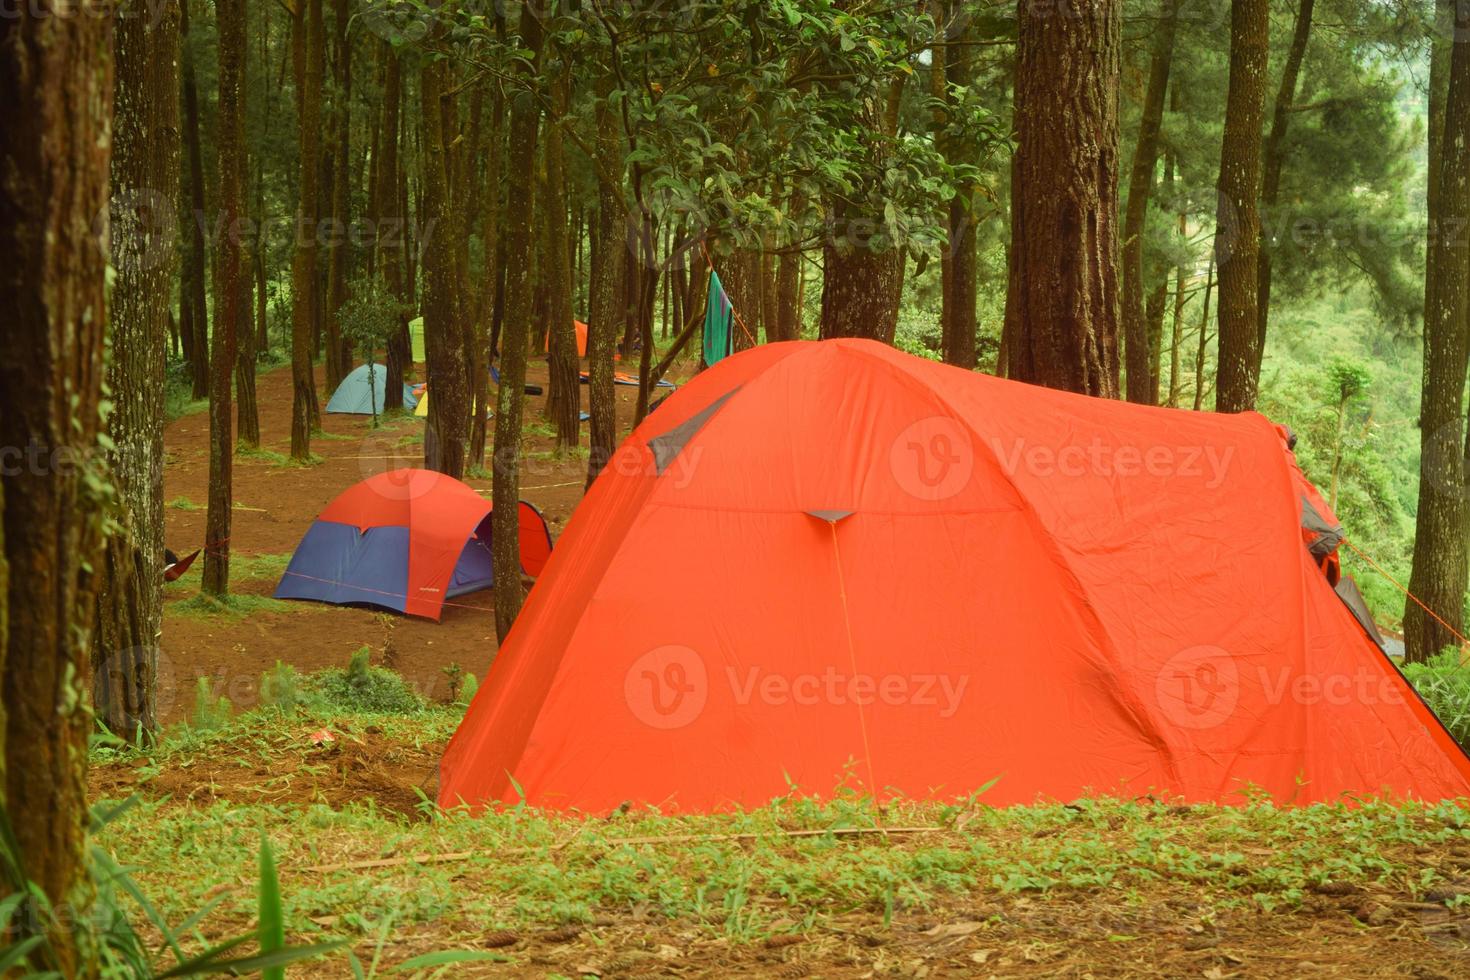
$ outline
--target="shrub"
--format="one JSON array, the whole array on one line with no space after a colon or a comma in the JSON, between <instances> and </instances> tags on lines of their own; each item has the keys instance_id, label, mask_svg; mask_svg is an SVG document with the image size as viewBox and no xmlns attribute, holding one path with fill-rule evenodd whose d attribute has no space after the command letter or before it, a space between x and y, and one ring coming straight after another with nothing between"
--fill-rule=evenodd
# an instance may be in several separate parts
<instances>
[{"instance_id":1,"label":"shrub","mask_svg":"<svg viewBox=\"0 0 1470 980\"><path fill-rule=\"evenodd\" d=\"M1470 750L1470 666L1461 663L1459 650L1447 649L1422 664L1406 663L1403 668L1405 675L1459 743Z\"/></svg>"},{"instance_id":2,"label":"shrub","mask_svg":"<svg viewBox=\"0 0 1470 980\"><path fill-rule=\"evenodd\" d=\"M229 723L233 713L233 706L228 697L224 696L215 697L209 677L200 676L197 680L194 709L190 724L193 728L205 731L223 728Z\"/></svg>"},{"instance_id":3,"label":"shrub","mask_svg":"<svg viewBox=\"0 0 1470 980\"><path fill-rule=\"evenodd\" d=\"M346 669L329 669L314 676L312 683L313 691L327 705L340 710L409 714L420 712L426 707L425 700L408 686L401 676L389 670L370 665L371 649L363 646L352 656Z\"/></svg>"},{"instance_id":4,"label":"shrub","mask_svg":"<svg viewBox=\"0 0 1470 980\"><path fill-rule=\"evenodd\" d=\"M299 677L293 666L277 660L275 668L262 674L259 692L259 702L264 707L273 707L283 713L292 713L301 702L299 686Z\"/></svg>"}]
</instances>

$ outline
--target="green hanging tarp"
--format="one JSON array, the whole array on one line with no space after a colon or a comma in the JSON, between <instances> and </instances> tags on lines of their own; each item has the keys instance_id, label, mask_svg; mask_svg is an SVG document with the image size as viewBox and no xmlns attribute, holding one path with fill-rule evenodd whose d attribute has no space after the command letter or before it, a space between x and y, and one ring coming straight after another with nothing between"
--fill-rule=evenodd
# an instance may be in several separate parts
<instances>
[{"instance_id":1,"label":"green hanging tarp","mask_svg":"<svg viewBox=\"0 0 1470 980\"><path fill-rule=\"evenodd\" d=\"M703 360L706 367L711 366L730 354L732 345L733 307L723 288L717 273L712 268L709 275L708 298L703 330Z\"/></svg>"}]
</instances>

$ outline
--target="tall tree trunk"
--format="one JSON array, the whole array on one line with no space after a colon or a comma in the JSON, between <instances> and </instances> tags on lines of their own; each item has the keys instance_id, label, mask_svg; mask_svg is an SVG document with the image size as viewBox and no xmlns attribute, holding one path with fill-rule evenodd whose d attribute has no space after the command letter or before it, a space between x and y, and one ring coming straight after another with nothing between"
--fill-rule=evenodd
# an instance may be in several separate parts
<instances>
[{"instance_id":1,"label":"tall tree trunk","mask_svg":"<svg viewBox=\"0 0 1470 980\"><path fill-rule=\"evenodd\" d=\"M795 340L801 337L801 314L798 295L801 270L804 254L795 247L796 242L790 242L780 256L776 276L776 324L767 334L771 340ZM805 209L805 203L799 195L793 194L788 202L789 214L799 217ZM693 294L686 281L684 285L686 301L680 305L686 310L693 305L687 301ZM682 327L687 311L684 316L676 319L676 328ZM691 260L690 279L696 279Z\"/></svg>"},{"instance_id":2,"label":"tall tree trunk","mask_svg":"<svg viewBox=\"0 0 1470 980\"><path fill-rule=\"evenodd\" d=\"M492 410L488 367L495 354L492 342L492 323L499 300L500 268L500 195L503 176L505 98L497 84L491 102L491 116L486 131L484 186L481 193L482 221L482 286L475 318L476 342L469 375L473 398L469 455L471 466L485 468L487 439L487 416Z\"/></svg>"},{"instance_id":3,"label":"tall tree trunk","mask_svg":"<svg viewBox=\"0 0 1470 980\"><path fill-rule=\"evenodd\" d=\"M892 344L895 335L905 269L905 249L892 243L875 242L868 229L886 229L882 214L870 214L834 197L829 207L828 231L823 251L824 269L819 338L864 337ZM896 135L903 82L902 77L892 79L877 124L881 138L891 139ZM869 165L873 176L881 172L885 164L880 143L872 149L880 156Z\"/></svg>"},{"instance_id":4,"label":"tall tree trunk","mask_svg":"<svg viewBox=\"0 0 1470 980\"><path fill-rule=\"evenodd\" d=\"M943 266L941 347L944 362L972 371L977 365L976 337L977 271L976 210L978 186L971 181L962 181L947 205L947 252ZM968 86L975 81L977 63L973 48L974 21L957 0L946 0L943 4L945 21L943 70L946 100L949 86ZM946 158L953 164L976 164L976 149L971 141L949 137L942 142Z\"/></svg>"},{"instance_id":5,"label":"tall tree trunk","mask_svg":"<svg viewBox=\"0 0 1470 980\"><path fill-rule=\"evenodd\" d=\"M252 281L249 272L250 260L242 248L241 257L242 266L240 278L240 317L237 325L235 375L236 423L236 437L240 447L258 448L261 442L256 381L257 348L251 309Z\"/></svg>"},{"instance_id":6,"label":"tall tree trunk","mask_svg":"<svg viewBox=\"0 0 1470 980\"><path fill-rule=\"evenodd\" d=\"M181 294L188 306L187 327L191 336L190 355L193 399L198 400L207 397L209 390L208 314L206 296L207 255L208 249L205 237L206 213L205 181L202 157L198 93L189 20L189 0L180 0L181 70L183 128L188 164L189 243Z\"/></svg>"},{"instance_id":7,"label":"tall tree trunk","mask_svg":"<svg viewBox=\"0 0 1470 980\"><path fill-rule=\"evenodd\" d=\"M1255 373L1259 377L1267 337L1271 294L1274 239L1278 217L1274 212L1279 199L1280 184L1285 152L1284 144L1292 109L1295 102L1299 75L1309 41L1315 0L1299 0L1292 42L1283 68L1281 81L1274 107L1271 129L1265 141L1261 201L1263 213L1261 237L1257 261L1257 310L1258 332Z\"/></svg>"},{"instance_id":8,"label":"tall tree trunk","mask_svg":"<svg viewBox=\"0 0 1470 980\"><path fill-rule=\"evenodd\" d=\"M116 92L114 101L111 228L116 279L113 289L108 384L114 402L107 429L114 446L111 469L118 499L115 528L98 569L98 598L92 663L94 704L99 721L114 733L130 741L156 729L155 688L162 605L162 573L164 551L162 494L164 390L167 334L175 262L169 202L156 189L175 187L179 179L178 106L178 6L168 5L156 22L137 16L117 18L115 41Z\"/></svg>"},{"instance_id":9,"label":"tall tree trunk","mask_svg":"<svg viewBox=\"0 0 1470 980\"><path fill-rule=\"evenodd\" d=\"M1137 143L1131 169L1124 222L1122 255L1123 295L1122 307L1126 364L1126 397L1130 402L1152 404L1157 400L1145 308L1144 257L1148 209L1154 185L1160 145L1160 133L1173 55L1179 0L1162 0L1159 27L1155 36Z\"/></svg>"},{"instance_id":10,"label":"tall tree trunk","mask_svg":"<svg viewBox=\"0 0 1470 980\"><path fill-rule=\"evenodd\" d=\"M1257 315L1258 256L1260 245L1259 205L1264 104L1268 80L1269 29L1269 0L1232 0L1230 67L1220 172L1215 252L1219 275L1218 315L1219 319L1216 408L1224 413L1254 410L1259 382L1259 325Z\"/></svg>"},{"instance_id":11,"label":"tall tree trunk","mask_svg":"<svg viewBox=\"0 0 1470 980\"><path fill-rule=\"evenodd\" d=\"M219 223L224 232L218 246L211 371L209 481L203 581L204 592L220 597L228 593L231 522L233 434L231 386L236 360L236 332L242 319L241 205L244 150L243 125L243 69L246 42L244 0L216 0L219 47L219 79L217 147Z\"/></svg>"},{"instance_id":12,"label":"tall tree trunk","mask_svg":"<svg viewBox=\"0 0 1470 980\"><path fill-rule=\"evenodd\" d=\"M849 223L845 220L850 210L836 203L832 210L837 219L823 249L823 278L819 338L862 337L892 345L895 335L904 274L903 251L895 247L873 249L869 243L855 241L839 229L844 225L851 227L865 224L864 219Z\"/></svg>"},{"instance_id":13,"label":"tall tree trunk","mask_svg":"<svg viewBox=\"0 0 1470 980\"><path fill-rule=\"evenodd\" d=\"M298 196L292 266L292 366L293 390L291 458L304 463L311 459L310 438L317 414L312 353L314 344L314 299L317 270L317 227L315 219L321 116L322 61L317 55L321 45L322 0L303 0L293 22L294 63L298 66L298 145L299 149Z\"/></svg>"},{"instance_id":14,"label":"tall tree trunk","mask_svg":"<svg viewBox=\"0 0 1470 980\"><path fill-rule=\"evenodd\" d=\"M580 405L579 356L577 348L571 298L571 278L566 215L564 142L559 121L568 112L571 90L571 76L564 66L550 82L551 118L548 122L543 143L545 190L542 200L545 270L550 300L548 312L549 382L547 413L556 430L556 445L558 452L576 448L580 443ZM563 56L559 63L567 65Z\"/></svg>"},{"instance_id":15,"label":"tall tree trunk","mask_svg":"<svg viewBox=\"0 0 1470 980\"><path fill-rule=\"evenodd\" d=\"M444 101L449 63L439 60L424 63L420 77L422 105L425 213L436 229L426 237L424 257L424 295L423 308L425 349L430 396L428 421L424 441L425 467L458 478L463 477L468 431L468 378L460 341L462 326L457 317L455 288L457 280L449 162L446 144Z\"/></svg>"},{"instance_id":16,"label":"tall tree trunk","mask_svg":"<svg viewBox=\"0 0 1470 980\"><path fill-rule=\"evenodd\" d=\"M257 346L252 306L253 261L244 246L244 223L241 229L235 236L239 255L238 288L239 299L236 326L235 392L236 402L236 437L240 445L255 448L261 444L256 385ZM248 80L247 48L242 44L240 52L240 77L238 114L240 122L238 141L239 212L242 217L246 214L245 201L250 173L249 160L250 154L244 134ZM264 222L264 212L257 208L252 225L258 230ZM264 240L258 232L253 236L252 251L258 250Z\"/></svg>"},{"instance_id":17,"label":"tall tree trunk","mask_svg":"<svg viewBox=\"0 0 1470 980\"><path fill-rule=\"evenodd\" d=\"M1215 271L1214 257L1212 253L1207 266L1207 274L1194 368L1195 384L1193 410L1198 411L1202 410L1206 384L1206 357L1209 338L1208 327L1210 320L1210 305L1215 281L1214 277Z\"/></svg>"},{"instance_id":18,"label":"tall tree trunk","mask_svg":"<svg viewBox=\"0 0 1470 980\"><path fill-rule=\"evenodd\" d=\"M622 174L624 164L621 133L617 119L608 101L612 88L611 76L603 76L597 83L597 129L596 148L599 195L591 263L592 277L589 300L588 347L590 442L587 483L589 487L611 458L616 446L614 355L625 301L622 292L625 281L624 266L628 255L622 236L627 222L618 188L608 183L610 175Z\"/></svg>"},{"instance_id":19,"label":"tall tree trunk","mask_svg":"<svg viewBox=\"0 0 1470 980\"><path fill-rule=\"evenodd\" d=\"M1470 343L1467 333L1467 309L1470 305L1470 242L1466 242L1470 219L1470 40L1453 43L1442 134L1438 140L1439 160L1430 166L1440 179L1428 228L1433 277L1426 282L1424 341L1424 375L1420 409L1421 455L1416 535L1409 590L1439 616L1437 621L1412 600L1406 604L1404 619L1406 659L1419 663L1456 641L1454 633L1464 633L1463 605L1467 586L1465 433L1463 396ZM1470 38L1470 4L1457 3L1453 37Z\"/></svg>"},{"instance_id":20,"label":"tall tree trunk","mask_svg":"<svg viewBox=\"0 0 1470 980\"><path fill-rule=\"evenodd\" d=\"M1018 63L1016 74L1016 149L1012 236L1013 288L1008 289L1007 328L1011 334L1006 366L1010 378L1109 398L1118 394L1118 245L1116 225L1119 129L1117 99L1120 71L1120 14L1117 0L1080 0L1062 17L1053 5L1034 0L1020 0Z\"/></svg>"},{"instance_id":21,"label":"tall tree trunk","mask_svg":"<svg viewBox=\"0 0 1470 980\"><path fill-rule=\"evenodd\" d=\"M333 0L335 41L337 51L335 84L333 94L334 147L332 156L331 209L332 218L328 243L328 274L327 307L324 312L326 348L325 360L327 389L333 392L352 367L349 346L341 337L338 310L346 298L351 236L347 232L350 222L350 135L352 82L351 61L352 43L348 35L349 0Z\"/></svg>"},{"instance_id":22,"label":"tall tree trunk","mask_svg":"<svg viewBox=\"0 0 1470 980\"><path fill-rule=\"evenodd\" d=\"M400 169L399 136L402 93L402 72L400 58L386 43L383 47L384 68L383 114L380 139L382 158L378 163L376 246L378 254L377 264L388 291L398 303L396 328L391 332L387 344L385 410L403 409L403 384L412 360L411 342L408 329L410 301L403 284L404 218L400 204Z\"/></svg>"},{"instance_id":23,"label":"tall tree trunk","mask_svg":"<svg viewBox=\"0 0 1470 980\"><path fill-rule=\"evenodd\" d=\"M62 915L43 918L30 907L11 918L7 945L31 933L49 932L60 976L97 976L97 952L76 943L92 906L93 888L84 860L89 817L85 796L88 738L94 727L89 705L92 628L97 616L94 569L104 566L102 531L107 477L99 443L108 303L108 253L97 219L109 205L110 138L113 86L113 19L40 0L0 17L0 86L8 111L0 133L0 289L6 303L6 356L0 360L0 445L27 457L21 464L0 467L0 728L0 787L23 865L21 871ZM24 889L24 882L5 881L10 893Z\"/></svg>"},{"instance_id":24,"label":"tall tree trunk","mask_svg":"<svg viewBox=\"0 0 1470 980\"><path fill-rule=\"evenodd\" d=\"M518 615L523 600L519 546L519 463L527 353L532 301L531 265L534 248L531 223L536 149L540 110L534 95L520 90L513 97L510 112L506 182L508 201L520 203L509 211L506 227L506 305L501 348L501 370L494 430L492 548L497 636L502 643ZM523 7L519 22L520 47L529 53L530 65L522 63L517 70L528 89L532 85L540 70L543 31L539 20Z\"/></svg>"},{"instance_id":25,"label":"tall tree trunk","mask_svg":"<svg viewBox=\"0 0 1470 980\"><path fill-rule=\"evenodd\" d=\"M1179 408L1181 358L1181 348L1183 332L1183 319L1186 301L1186 273L1183 264L1175 267L1175 283L1171 326L1170 369L1168 392L1166 404L1171 408Z\"/></svg>"}]
</instances>

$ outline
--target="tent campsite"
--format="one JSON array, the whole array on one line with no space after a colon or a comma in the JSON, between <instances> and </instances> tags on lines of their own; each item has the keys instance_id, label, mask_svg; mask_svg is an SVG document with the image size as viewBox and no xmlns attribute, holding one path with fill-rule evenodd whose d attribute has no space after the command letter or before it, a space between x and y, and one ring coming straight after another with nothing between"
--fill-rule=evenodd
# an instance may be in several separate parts
<instances>
[{"instance_id":1,"label":"tent campsite","mask_svg":"<svg viewBox=\"0 0 1470 980\"><path fill-rule=\"evenodd\" d=\"M525 799L533 805L605 813L628 801L688 812L759 806L792 790L827 795L838 783L882 797L957 798L992 783L983 800L998 805L1105 793L1228 802L1251 790L1288 804L1380 792L1433 800L1470 795L1470 761L1354 617L1352 587L1330 561L1342 531L1298 469L1282 433L1263 417L1174 411L1064 393L935 364L865 340L765 344L734 355L695 377L631 434L577 509L441 762L442 806ZM676 599L655 583L681 583Z\"/></svg>"},{"instance_id":2,"label":"tent campsite","mask_svg":"<svg viewBox=\"0 0 1470 980\"><path fill-rule=\"evenodd\" d=\"M327 403L325 411L329 413L352 414L378 414L384 410L386 390L386 367L381 363L371 366L365 364L356 368L345 377ZM403 384L403 403L405 408L415 408L417 400L410 385Z\"/></svg>"},{"instance_id":3,"label":"tent campsite","mask_svg":"<svg viewBox=\"0 0 1470 980\"><path fill-rule=\"evenodd\" d=\"M323 509L298 546L274 594L276 598L313 600L338 604L364 604L439 620L444 601L492 586L490 502L463 483L447 475L420 469L397 469L377 475L348 488ZM519 524L521 564L527 575L539 576L551 552L551 540L545 521L533 506L521 500Z\"/></svg>"}]
</instances>

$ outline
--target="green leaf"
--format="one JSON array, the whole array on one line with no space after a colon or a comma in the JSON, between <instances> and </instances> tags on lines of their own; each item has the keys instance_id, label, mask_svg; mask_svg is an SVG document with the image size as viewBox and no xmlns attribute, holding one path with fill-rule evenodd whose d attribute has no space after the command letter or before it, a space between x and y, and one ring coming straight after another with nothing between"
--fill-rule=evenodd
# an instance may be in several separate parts
<instances>
[{"instance_id":1,"label":"green leaf","mask_svg":"<svg viewBox=\"0 0 1470 980\"><path fill-rule=\"evenodd\" d=\"M279 883L273 854L267 838L262 836L259 860L260 881L258 903L258 927L260 952L265 955L282 950L285 945L285 931ZM261 969L263 980L284 980L285 975L284 966Z\"/></svg>"},{"instance_id":2,"label":"green leaf","mask_svg":"<svg viewBox=\"0 0 1470 980\"><path fill-rule=\"evenodd\" d=\"M509 962L511 958L502 954L490 951L464 950L451 950L427 953L409 959L397 965L394 969L399 972L460 963L493 961Z\"/></svg>"}]
</instances>

